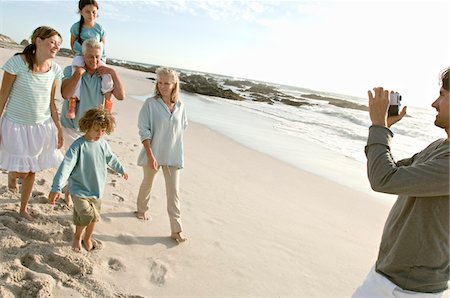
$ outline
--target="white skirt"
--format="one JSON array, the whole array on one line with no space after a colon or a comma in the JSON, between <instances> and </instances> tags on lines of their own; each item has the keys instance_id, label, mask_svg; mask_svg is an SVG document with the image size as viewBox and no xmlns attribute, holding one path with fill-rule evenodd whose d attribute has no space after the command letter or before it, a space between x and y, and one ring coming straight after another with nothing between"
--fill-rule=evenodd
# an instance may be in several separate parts
<instances>
[{"instance_id":1,"label":"white skirt","mask_svg":"<svg viewBox=\"0 0 450 298\"><path fill-rule=\"evenodd\" d=\"M57 147L57 130L51 118L43 123L28 125L16 123L8 119L3 117L0 121L0 168L6 170L13 172L21 172L25 173L32 172L37 172L49 168L58 168L64 156Z\"/></svg>"}]
</instances>

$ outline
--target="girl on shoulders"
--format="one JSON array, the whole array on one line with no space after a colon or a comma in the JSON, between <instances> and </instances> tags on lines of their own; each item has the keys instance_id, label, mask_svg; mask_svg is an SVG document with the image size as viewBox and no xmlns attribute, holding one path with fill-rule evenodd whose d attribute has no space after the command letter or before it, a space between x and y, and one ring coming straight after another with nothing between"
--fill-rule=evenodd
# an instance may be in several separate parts
<instances>
[{"instance_id":1,"label":"girl on shoulders","mask_svg":"<svg viewBox=\"0 0 450 298\"><path fill-rule=\"evenodd\" d=\"M82 45L85 40L90 39L95 39L103 43L103 50L100 65L105 67L106 63L105 48L105 31L101 25L96 22L99 7L96 0L80 0L78 5L80 16L80 20L72 25L70 30L71 36L71 47L76 55L72 62L72 73L74 72L76 67L85 67L84 60L82 56ZM105 96L105 108L107 108L109 112L112 112L112 100L111 102L112 91L114 87L113 81L110 75L107 74L102 76L102 92ZM67 119L74 119L76 115L76 105L80 98L80 89L81 79L77 85L74 94L69 100L69 108L66 115Z\"/></svg>"}]
</instances>

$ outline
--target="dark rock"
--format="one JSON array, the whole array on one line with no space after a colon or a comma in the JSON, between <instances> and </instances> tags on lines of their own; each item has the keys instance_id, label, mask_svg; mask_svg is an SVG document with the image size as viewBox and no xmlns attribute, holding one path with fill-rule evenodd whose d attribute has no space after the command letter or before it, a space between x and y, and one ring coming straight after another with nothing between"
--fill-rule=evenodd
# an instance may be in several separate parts
<instances>
[{"instance_id":1,"label":"dark rock","mask_svg":"<svg viewBox=\"0 0 450 298\"><path fill-rule=\"evenodd\" d=\"M20 44L20 45L25 46L25 47L29 45L29 41L27 39L23 39Z\"/></svg>"},{"instance_id":2,"label":"dark rock","mask_svg":"<svg viewBox=\"0 0 450 298\"><path fill-rule=\"evenodd\" d=\"M180 73L181 88L186 91L189 92L201 94L209 96L219 97L234 100L244 100L244 98L229 89L222 89L218 84L216 80L211 77L206 75L202 75L194 74L189 75L182 73Z\"/></svg>"},{"instance_id":3,"label":"dark rock","mask_svg":"<svg viewBox=\"0 0 450 298\"><path fill-rule=\"evenodd\" d=\"M331 105L337 106L337 107L353 109L364 111L368 111L368 107L367 106L355 103L345 100L322 96L315 94L303 94L302 97L312 99L326 101Z\"/></svg>"}]
</instances>

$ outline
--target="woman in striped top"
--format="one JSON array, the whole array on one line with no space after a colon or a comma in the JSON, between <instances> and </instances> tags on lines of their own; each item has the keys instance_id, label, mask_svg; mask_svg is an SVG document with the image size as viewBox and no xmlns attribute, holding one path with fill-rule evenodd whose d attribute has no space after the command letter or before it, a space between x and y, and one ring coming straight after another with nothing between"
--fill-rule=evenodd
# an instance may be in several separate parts
<instances>
[{"instance_id":1,"label":"woman in striped top","mask_svg":"<svg viewBox=\"0 0 450 298\"><path fill-rule=\"evenodd\" d=\"M61 41L61 35L55 30L49 27L42 26L35 29L31 37L31 44L26 47L22 53L17 53L3 65L4 74L0 91L0 168L8 170L8 186L11 191L18 192L17 178L22 178L22 183L20 215L28 220L34 219L27 210L28 203L34 183L36 172L49 168L57 168L64 157L59 149L63 144L63 134L54 99L57 80L62 78L61 68L53 60L60 49Z\"/></svg>"}]
</instances>

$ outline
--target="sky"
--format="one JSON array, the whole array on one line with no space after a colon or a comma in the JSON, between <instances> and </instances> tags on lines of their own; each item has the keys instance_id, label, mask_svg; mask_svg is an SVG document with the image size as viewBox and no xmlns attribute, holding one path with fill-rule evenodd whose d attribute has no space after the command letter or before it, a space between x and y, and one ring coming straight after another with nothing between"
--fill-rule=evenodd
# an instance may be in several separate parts
<instances>
[{"instance_id":1,"label":"sky","mask_svg":"<svg viewBox=\"0 0 450 298\"><path fill-rule=\"evenodd\" d=\"M106 30L106 55L111 58L213 73L282 84L366 98L368 89L379 86L401 92L404 105L428 107L439 94L439 72L450 65L450 1L363 0L355 1L330 0L326 1L188 1L176 0L154 1L117 1L99 0L99 16L97 20ZM8 36L19 43L30 36L35 27L49 25L59 31L63 37L63 47L70 48L70 26L79 20L77 0L32 1L0 0L0 33Z\"/></svg>"}]
</instances>

